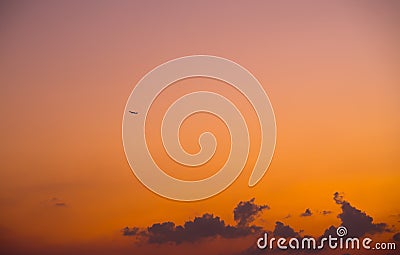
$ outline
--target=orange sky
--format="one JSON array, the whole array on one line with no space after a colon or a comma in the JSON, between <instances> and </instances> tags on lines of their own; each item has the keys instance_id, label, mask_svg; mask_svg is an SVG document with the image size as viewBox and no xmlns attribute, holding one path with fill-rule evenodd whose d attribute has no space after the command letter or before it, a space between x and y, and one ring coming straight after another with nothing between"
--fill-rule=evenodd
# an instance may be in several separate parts
<instances>
[{"instance_id":1,"label":"orange sky","mask_svg":"<svg viewBox=\"0 0 400 255\"><path fill-rule=\"evenodd\" d=\"M139 248L131 248L131 240L121 236L120 230L126 226L146 227L156 222L172 221L178 224L207 212L214 213L233 225L232 210L239 201L255 197L257 203L270 205L271 210L263 214L265 227L272 229L276 220L282 220L297 230L302 229L308 234L319 235L330 225L338 223L337 215L339 208L332 199L334 191L342 191L353 205L371 215L376 222L385 222L399 229L399 204L400 162L399 67L400 61L399 4L394 2L304 2L200 3L159 3L99 2L93 3L39 1L35 2L5 2L0 5L0 114L1 118L0 219L1 246L13 249L41 249L58 245L63 247L100 246L105 254ZM274 109L277 125L277 144L272 164L261 182L249 189L247 184L251 171L251 159L243 173L233 185L219 195L199 202L185 203L164 199L147 190L133 175L125 158L121 135L122 116L128 96L141 77L158 65L175 58L195 54L206 54L219 56L233 60L252 72L266 90ZM223 136L227 134L222 124L211 116L194 116L182 129L183 144L189 151L196 150L197 135L210 127ZM234 93L226 88L215 88L219 82L198 79L178 82L152 110L157 117L171 99L186 92L183 82L227 94ZM206 177L222 164L227 145L223 143L214 162L192 175L179 168L165 170L170 174L189 179ZM314 211L331 210L335 212L328 216L317 215L312 219L293 217L283 220L286 215L300 215L308 207ZM256 145L257 135L251 134ZM54 206L56 202L67 206ZM237 99L245 107L245 101Z\"/></svg>"}]
</instances>

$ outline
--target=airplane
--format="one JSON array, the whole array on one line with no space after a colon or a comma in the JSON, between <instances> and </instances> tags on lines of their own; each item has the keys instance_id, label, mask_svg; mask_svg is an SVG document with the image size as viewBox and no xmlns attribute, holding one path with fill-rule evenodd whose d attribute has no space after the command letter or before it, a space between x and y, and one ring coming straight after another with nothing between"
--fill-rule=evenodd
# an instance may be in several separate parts
<instances>
[{"instance_id":1,"label":"airplane","mask_svg":"<svg viewBox=\"0 0 400 255\"><path fill-rule=\"evenodd\" d=\"M133 114L138 114L138 112L132 111L128 111Z\"/></svg>"}]
</instances>

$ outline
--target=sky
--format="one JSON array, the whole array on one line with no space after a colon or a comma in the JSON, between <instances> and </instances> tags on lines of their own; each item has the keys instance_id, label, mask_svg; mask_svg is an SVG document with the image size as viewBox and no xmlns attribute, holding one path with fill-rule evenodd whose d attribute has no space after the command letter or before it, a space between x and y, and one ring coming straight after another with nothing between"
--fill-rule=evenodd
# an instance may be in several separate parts
<instances>
[{"instance_id":1,"label":"sky","mask_svg":"<svg viewBox=\"0 0 400 255\"><path fill-rule=\"evenodd\" d=\"M322 236L330 226L338 226L346 221L349 214L359 217L350 221L369 226L357 235L372 235L389 242L400 229L400 194L397 189L400 182L400 99L400 49L400 4L395 1L251 1L205 1L194 3L183 1L1 1L0 6L0 140L0 252L10 254L184 254L189 251L200 254L238 254L252 248L262 231L278 232L285 225L299 235ZM210 199L194 202L179 202L163 198L148 190L133 174L125 157L122 141L122 118L128 97L139 80L152 69L169 60L195 54L215 55L232 60L249 70L258 80L268 95L276 116L277 140L273 160L263 179L253 188L247 186L259 144L256 122L251 108L235 90L222 82L203 78L187 79L171 85L152 106L149 119L150 148L159 165L171 176L189 180L202 179L218 171L229 153L228 132L220 119L208 114L199 114L184 121L180 135L183 146L190 153L198 152L197 136L206 131L213 131L219 144L214 159L197 169L188 169L169 160L161 146L159 127L164 110L176 99L199 88L222 94L236 102L241 108L249 125L251 144L249 159L241 175L228 189ZM163 235L158 243L151 241L164 230L152 228L153 224L170 222L178 226L190 222L197 225L200 219L220 225L218 232L208 232L189 241L166 240ZM243 234L234 237L223 234L228 225ZM249 205L250 213L234 217L243 205ZM336 192L344 197L339 202Z\"/></svg>"}]
</instances>

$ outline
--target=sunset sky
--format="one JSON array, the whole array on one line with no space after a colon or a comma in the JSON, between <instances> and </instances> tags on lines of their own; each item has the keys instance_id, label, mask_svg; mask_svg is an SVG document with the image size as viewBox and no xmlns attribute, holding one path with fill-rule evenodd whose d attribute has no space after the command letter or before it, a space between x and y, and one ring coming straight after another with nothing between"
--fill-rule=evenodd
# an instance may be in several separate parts
<instances>
[{"instance_id":1,"label":"sunset sky","mask_svg":"<svg viewBox=\"0 0 400 255\"><path fill-rule=\"evenodd\" d=\"M153 244L141 238L123 235L123 229L137 227L144 231L155 223L170 222L181 225L207 213L220 217L226 223L235 227L234 210L241 201L269 206L257 213L254 224L272 232L279 221L304 235L321 236L328 227L342 224L338 214L349 208L356 208L372 217L374 223L385 223L388 230L377 234L382 240L390 241L400 230L400 47L400 3L395 1L204 1L198 3L185 1L1 1L0 6L0 140L0 254L190 254L238 254L256 242L258 235L232 239L221 236L181 244L169 243ZM214 131L218 142L217 154L210 162L196 169L188 169L170 161L161 146L159 125L164 112L172 102L184 94L199 90L209 90L224 95L241 106L250 129L251 153L245 169L233 185L218 195L198 202L179 202L163 198L150 191L134 176L126 159L122 142L122 118L128 97L139 80L152 69L169 60L195 54L214 55L229 59L248 69L259 81L268 95L275 113L277 129L276 149L271 165L263 178L255 187L249 188L248 183L259 144L254 112L244 99L228 85L218 81L201 78L188 79L175 83L158 98L150 112L150 148L159 165L165 167L165 172L178 178L190 180L205 178L219 170L229 152L228 132L220 120L208 114L197 114L182 124L181 137L184 149L192 153L198 152L197 136L206 131ZM351 206L333 200L335 191L341 193ZM311 211L311 216L301 216L307 209Z\"/></svg>"}]
</instances>

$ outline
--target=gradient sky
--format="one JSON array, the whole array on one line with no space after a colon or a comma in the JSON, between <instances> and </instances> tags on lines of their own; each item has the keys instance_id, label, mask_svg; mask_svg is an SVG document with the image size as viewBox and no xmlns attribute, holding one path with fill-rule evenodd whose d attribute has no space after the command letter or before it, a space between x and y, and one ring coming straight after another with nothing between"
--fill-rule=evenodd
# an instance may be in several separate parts
<instances>
[{"instance_id":1,"label":"gradient sky","mask_svg":"<svg viewBox=\"0 0 400 255\"><path fill-rule=\"evenodd\" d=\"M263 215L265 227L271 229L278 219L307 234L320 235L328 226L337 224L339 208L331 198L335 191L344 192L348 200L379 222L385 222L399 231L400 195L398 188L400 181L400 86L400 32L400 4L394 1L341 1L223 2L205 1L200 3L149 1L136 3L124 1L2 1L0 5L0 140L0 245L8 254L45 253L59 248L79 254L95 251L104 254L126 253L159 254L161 247L135 246L132 240L121 235L121 229L126 226L146 227L156 222L172 221L178 224L207 212L217 215L229 223L234 223L232 211L239 201L255 198L259 204L268 204L272 209ZM122 116L128 96L141 77L158 65L175 58L194 54L206 54L219 56L235 61L250 71L264 87L274 108L277 124L277 144L272 164L261 182L255 188L248 188L247 184L251 171L251 158L239 179L223 193L200 202L186 203L167 200L146 189L133 175L124 155L121 134ZM211 128L223 137L228 135L219 121L211 116L195 116L182 127L183 144L189 151L196 152L197 135ZM236 97L233 91L225 87L215 88L216 81L197 79L177 82L152 109L155 124L170 101L187 92L184 82ZM183 178L202 178L218 169L227 153L227 144L221 144L215 161L192 175L177 166L165 172ZM294 217L282 220L287 215L297 216L307 208L317 211L328 210L335 212L327 216L315 215L313 219ZM222 239L219 244L206 244L221 253L233 243ZM154 135L154 149L161 151L157 142L157 130L150 130ZM160 152L160 164L174 167ZM239 99L245 111L249 111L244 100ZM187 245L176 248L185 251L191 247ZM256 145L257 135L251 134Z\"/></svg>"}]
</instances>

